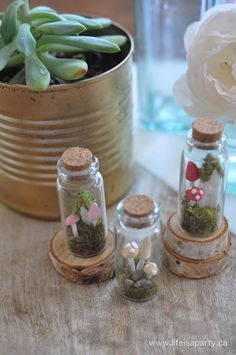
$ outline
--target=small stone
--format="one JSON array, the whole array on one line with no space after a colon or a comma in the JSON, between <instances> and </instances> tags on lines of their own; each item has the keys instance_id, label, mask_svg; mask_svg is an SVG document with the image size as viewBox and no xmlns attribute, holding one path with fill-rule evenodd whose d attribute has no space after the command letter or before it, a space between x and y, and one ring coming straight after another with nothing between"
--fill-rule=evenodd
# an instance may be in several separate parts
<instances>
[{"instance_id":1,"label":"small stone","mask_svg":"<svg viewBox=\"0 0 236 355\"><path fill-rule=\"evenodd\" d=\"M132 287L134 283L135 282L130 279L126 279L125 282L125 286L128 288Z\"/></svg>"},{"instance_id":2,"label":"small stone","mask_svg":"<svg viewBox=\"0 0 236 355\"><path fill-rule=\"evenodd\" d=\"M138 288L142 287L146 287L150 286L151 283L152 282L144 278L141 279L135 282L134 287Z\"/></svg>"},{"instance_id":3,"label":"small stone","mask_svg":"<svg viewBox=\"0 0 236 355\"><path fill-rule=\"evenodd\" d=\"M132 278L135 282L136 281L140 279L143 275L143 272L140 270L136 270L134 273L133 271Z\"/></svg>"}]
</instances>

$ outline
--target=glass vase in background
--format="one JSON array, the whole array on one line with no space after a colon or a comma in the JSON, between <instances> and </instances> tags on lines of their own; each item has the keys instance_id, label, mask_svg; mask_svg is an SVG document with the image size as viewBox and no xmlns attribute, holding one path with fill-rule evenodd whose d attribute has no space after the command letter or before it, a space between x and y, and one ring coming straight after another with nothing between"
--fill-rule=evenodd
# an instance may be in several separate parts
<instances>
[{"instance_id":1,"label":"glass vase in background","mask_svg":"<svg viewBox=\"0 0 236 355\"><path fill-rule=\"evenodd\" d=\"M147 129L154 130L183 131L190 128L193 120L180 108L175 105L172 92L174 83L186 70L186 65L184 43L183 39L185 31L189 24L200 19L201 15L210 7L212 6L214 1L200 0L188 1L190 0L134 0L136 41L136 54L138 89L138 96L139 114L142 126Z\"/></svg>"},{"instance_id":2,"label":"glass vase in background","mask_svg":"<svg viewBox=\"0 0 236 355\"><path fill-rule=\"evenodd\" d=\"M227 188L227 193L231 194L236 196L236 125L230 122L225 124L225 130L227 137L227 147L229 154L229 165L228 169ZM229 3L235 3L236 1L234 0L212 0L213 4L211 5L215 5ZM235 114L235 121L236 119L236 112Z\"/></svg>"},{"instance_id":3,"label":"glass vase in background","mask_svg":"<svg viewBox=\"0 0 236 355\"><path fill-rule=\"evenodd\" d=\"M227 193L231 194L236 196L236 125L232 122L233 123L227 122L229 123L225 123L225 132L227 136L227 147L229 154L228 176L227 181ZM210 5L212 6L220 4L235 3L236 1L234 0L211 0L212 4ZM235 121L236 119L236 112L235 114Z\"/></svg>"},{"instance_id":4,"label":"glass vase in background","mask_svg":"<svg viewBox=\"0 0 236 355\"><path fill-rule=\"evenodd\" d=\"M227 136L227 147L229 154L228 177L227 180L227 193L231 194L236 195L236 125L235 125L231 123L226 123L225 126L225 132Z\"/></svg>"}]
</instances>

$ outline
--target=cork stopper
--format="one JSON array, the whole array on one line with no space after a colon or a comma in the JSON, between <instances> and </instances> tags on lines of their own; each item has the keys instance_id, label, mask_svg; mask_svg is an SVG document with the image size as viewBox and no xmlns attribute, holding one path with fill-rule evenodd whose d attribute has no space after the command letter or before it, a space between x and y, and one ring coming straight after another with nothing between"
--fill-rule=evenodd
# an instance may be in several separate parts
<instances>
[{"instance_id":1,"label":"cork stopper","mask_svg":"<svg viewBox=\"0 0 236 355\"><path fill-rule=\"evenodd\" d=\"M62 163L65 168L71 171L78 171L83 170L89 167L92 163L93 159L93 155L91 151L89 149L77 147L73 147L68 149L62 154Z\"/></svg>"},{"instance_id":2,"label":"cork stopper","mask_svg":"<svg viewBox=\"0 0 236 355\"><path fill-rule=\"evenodd\" d=\"M141 218L141 217L145 217L149 215L153 212L155 207L152 199L144 195L134 195L127 197L124 202L124 209L125 213L132 217Z\"/></svg>"},{"instance_id":3,"label":"cork stopper","mask_svg":"<svg viewBox=\"0 0 236 355\"><path fill-rule=\"evenodd\" d=\"M224 129L223 125L218 121L216 119L210 118L198 118L193 122L192 127L192 136L195 140L206 143L211 143L220 140L222 134Z\"/></svg>"}]
</instances>

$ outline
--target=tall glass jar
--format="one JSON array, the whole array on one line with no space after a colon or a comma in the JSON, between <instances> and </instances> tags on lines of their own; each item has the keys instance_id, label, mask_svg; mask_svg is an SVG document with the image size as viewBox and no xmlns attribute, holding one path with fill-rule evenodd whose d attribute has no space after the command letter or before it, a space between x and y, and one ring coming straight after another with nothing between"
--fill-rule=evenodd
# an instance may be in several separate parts
<instances>
[{"instance_id":1,"label":"tall glass jar","mask_svg":"<svg viewBox=\"0 0 236 355\"><path fill-rule=\"evenodd\" d=\"M202 118L194 121L192 129L187 136L185 147L182 156L180 176L178 214L181 227L188 233L197 237L202 237L210 235L216 232L220 227L223 220L225 195L227 172L228 155L225 147L226 141L226 137L223 132L223 125L217 121L211 118Z\"/></svg>"},{"instance_id":2,"label":"tall glass jar","mask_svg":"<svg viewBox=\"0 0 236 355\"><path fill-rule=\"evenodd\" d=\"M143 126L148 129L153 130L159 129L173 131L181 131L191 127L191 120L182 109L176 106L173 100L173 87L175 82L186 70L186 66L184 42L184 35L187 28L192 22L198 21L203 13L215 3L211 0L134 0L135 18L135 34L138 92L139 115Z\"/></svg>"},{"instance_id":3,"label":"tall glass jar","mask_svg":"<svg viewBox=\"0 0 236 355\"><path fill-rule=\"evenodd\" d=\"M60 209L62 226L66 242L72 254L81 257L90 257L98 254L104 249L108 232L103 180L99 170L99 163L97 158L92 154L90 150L84 148L74 147L66 150L62 155L61 159L59 159L57 167L58 171L57 187Z\"/></svg>"},{"instance_id":4,"label":"tall glass jar","mask_svg":"<svg viewBox=\"0 0 236 355\"><path fill-rule=\"evenodd\" d=\"M156 203L148 197L143 195L136 195L128 197L119 203L117 209L115 229L116 245L116 274L118 285L118 290L122 297L135 301L145 301L151 299L157 294L158 288L159 265L158 246L161 230L161 226L159 209Z\"/></svg>"}]
</instances>

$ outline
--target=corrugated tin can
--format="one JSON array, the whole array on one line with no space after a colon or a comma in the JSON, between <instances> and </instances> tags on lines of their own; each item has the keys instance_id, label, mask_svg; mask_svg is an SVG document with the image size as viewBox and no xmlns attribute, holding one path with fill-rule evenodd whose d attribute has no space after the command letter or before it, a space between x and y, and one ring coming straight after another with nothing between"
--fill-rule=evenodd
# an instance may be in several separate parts
<instances>
[{"instance_id":1,"label":"corrugated tin can","mask_svg":"<svg viewBox=\"0 0 236 355\"><path fill-rule=\"evenodd\" d=\"M129 34L118 25L112 25L113 33L125 33L129 39L122 51L124 57L118 65L98 76L75 83L50 86L46 92L40 93L31 92L26 86L16 85L0 84L0 200L7 205L19 211L33 216L50 219L58 218L59 212L56 191L56 162L66 148L74 146L86 147L92 150L99 159L102 173L104 178L107 204L110 205L119 199L129 188L132 181L132 142L133 138L132 121L132 63L133 41Z\"/></svg>"}]
</instances>

